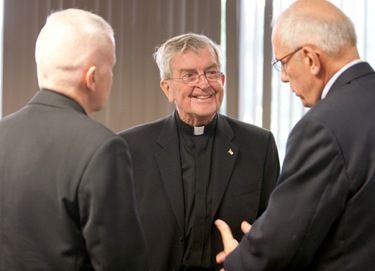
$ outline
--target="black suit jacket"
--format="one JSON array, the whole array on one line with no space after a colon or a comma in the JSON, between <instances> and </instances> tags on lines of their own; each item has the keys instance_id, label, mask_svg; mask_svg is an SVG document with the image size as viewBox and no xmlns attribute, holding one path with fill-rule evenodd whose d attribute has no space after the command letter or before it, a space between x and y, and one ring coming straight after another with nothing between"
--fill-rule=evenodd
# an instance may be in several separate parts
<instances>
[{"instance_id":1,"label":"black suit jacket","mask_svg":"<svg viewBox=\"0 0 375 271\"><path fill-rule=\"evenodd\" d=\"M131 169L131 160L126 144L121 138L100 124L88 118L82 107L69 98L51 91L41 90L23 109L1 120L0 125L0 271L49 270L53 271L94 270L146 270L145 249L141 230L135 207Z\"/></svg>"},{"instance_id":2,"label":"black suit jacket","mask_svg":"<svg viewBox=\"0 0 375 271\"><path fill-rule=\"evenodd\" d=\"M366 271L375 269L375 113L375 72L367 63L360 63L351 67L340 75L330 90L326 98L317 103L297 124L289 136L286 155L281 175L276 188L271 196L269 206L262 216L255 222L249 234L245 236L236 250L228 256L225 265L226 271L257 270L285 270Z\"/></svg>"},{"instance_id":3,"label":"black suit jacket","mask_svg":"<svg viewBox=\"0 0 375 271\"><path fill-rule=\"evenodd\" d=\"M136 197L138 203L141 221L144 230L148 252L148 257L152 270L156 271L179 270L184 252L184 200L180 159L178 131L174 113L167 117L148 124L129 129L120 133L128 143L133 160ZM276 182L279 172L279 163L277 151L273 136L270 132L252 125L244 123L222 115L218 115L215 139L214 138L212 171L214 183L211 222L218 218L223 219L229 223L235 236L239 239L243 236L239 226L243 220L252 222L263 212L267 205L269 196ZM213 225L212 238L212 262L216 262L214 258L222 249L221 237L217 229Z\"/></svg>"}]
</instances>

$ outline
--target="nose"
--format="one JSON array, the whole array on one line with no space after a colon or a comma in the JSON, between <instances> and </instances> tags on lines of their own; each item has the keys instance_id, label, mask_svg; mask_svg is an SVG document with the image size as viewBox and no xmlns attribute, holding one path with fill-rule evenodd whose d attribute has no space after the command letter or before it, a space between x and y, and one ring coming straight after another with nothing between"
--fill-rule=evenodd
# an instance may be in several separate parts
<instances>
[{"instance_id":1,"label":"nose","mask_svg":"<svg viewBox=\"0 0 375 271\"><path fill-rule=\"evenodd\" d=\"M206 74L202 74L198 75L198 81L196 85L199 86L202 90L202 88L206 88L210 86L209 82L205 75ZM201 81L202 76L203 78Z\"/></svg>"},{"instance_id":2,"label":"nose","mask_svg":"<svg viewBox=\"0 0 375 271\"><path fill-rule=\"evenodd\" d=\"M285 70L283 68L281 71L281 81L285 83L289 82L289 79L287 74Z\"/></svg>"}]
</instances>

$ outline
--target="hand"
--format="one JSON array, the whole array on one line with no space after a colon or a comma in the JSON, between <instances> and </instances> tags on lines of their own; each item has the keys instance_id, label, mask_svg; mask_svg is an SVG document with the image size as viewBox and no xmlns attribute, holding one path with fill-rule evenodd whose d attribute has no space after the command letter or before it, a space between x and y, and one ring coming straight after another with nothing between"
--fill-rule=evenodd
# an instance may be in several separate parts
<instances>
[{"instance_id":1,"label":"hand","mask_svg":"<svg viewBox=\"0 0 375 271\"><path fill-rule=\"evenodd\" d=\"M215 221L216 228L217 227L221 233L224 249L225 250L217 254L216 259L217 263L219 263L219 264L224 262L227 255L233 251L238 245L238 241L233 237L230 227L222 220L219 219ZM245 221L244 220L241 224L241 229L243 232L245 234L251 230L251 224ZM224 269L219 270L224 271Z\"/></svg>"},{"instance_id":2,"label":"hand","mask_svg":"<svg viewBox=\"0 0 375 271\"><path fill-rule=\"evenodd\" d=\"M217 263L219 263L219 264L224 262L227 255L231 252L238 246L238 242L237 241L233 236L230 227L222 220L219 219L214 222L216 226L219 230L221 235L224 248L224 251L221 252L217 254L216 259ZM221 271L225 270L221 269Z\"/></svg>"}]
</instances>

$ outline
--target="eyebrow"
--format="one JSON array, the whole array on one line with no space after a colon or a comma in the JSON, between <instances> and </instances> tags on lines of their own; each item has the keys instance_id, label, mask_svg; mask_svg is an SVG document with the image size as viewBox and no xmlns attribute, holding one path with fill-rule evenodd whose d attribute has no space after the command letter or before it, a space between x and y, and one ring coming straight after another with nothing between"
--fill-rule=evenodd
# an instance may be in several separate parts
<instances>
[{"instance_id":1,"label":"eyebrow","mask_svg":"<svg viewBox=\"0 0 375 271\"><path fill-rule=\"evenodd\" d=\"M188 72L194 72L192 71L196 72L196 69L194 68L184 68L177 70L181 73ZM208 66L204 69L205 71L210 69L213 68L214 68L218 69L218 65L215 63L213 64L212 64Z\"/></svg>"}]
</instances>

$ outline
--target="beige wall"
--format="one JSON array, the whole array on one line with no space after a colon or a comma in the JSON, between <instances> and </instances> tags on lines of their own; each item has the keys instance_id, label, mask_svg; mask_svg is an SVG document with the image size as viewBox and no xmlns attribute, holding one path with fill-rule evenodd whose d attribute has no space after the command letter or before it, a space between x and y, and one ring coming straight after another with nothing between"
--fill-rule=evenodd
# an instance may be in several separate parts
<instances>
[{"instance_id":1,"label":"beige wall","mask_svg":"<svg viewBox=\"0 0 375 271\"><path fill-rule=\"evenodd\" d=\"M4 31L3 96L3 116L10 114L25 105L38 89L36 78L34 55L34 46L37 35L44 23L47 16L51 11L65 8L74 7L90 10L102 16L111 23L115 31L117 58L117 62L114 72L115 76L111 95L106 109L99 113L95 113L92 117L115 131L145 122L167 115L173 110L173 106L169 104L159 86L159 75L157 67L152 58L155 47L172 36L190 31L205 34L220 44L220 0L78 0L74 1L60 0L4 0Z\"/></svg>"}]
</instances>

